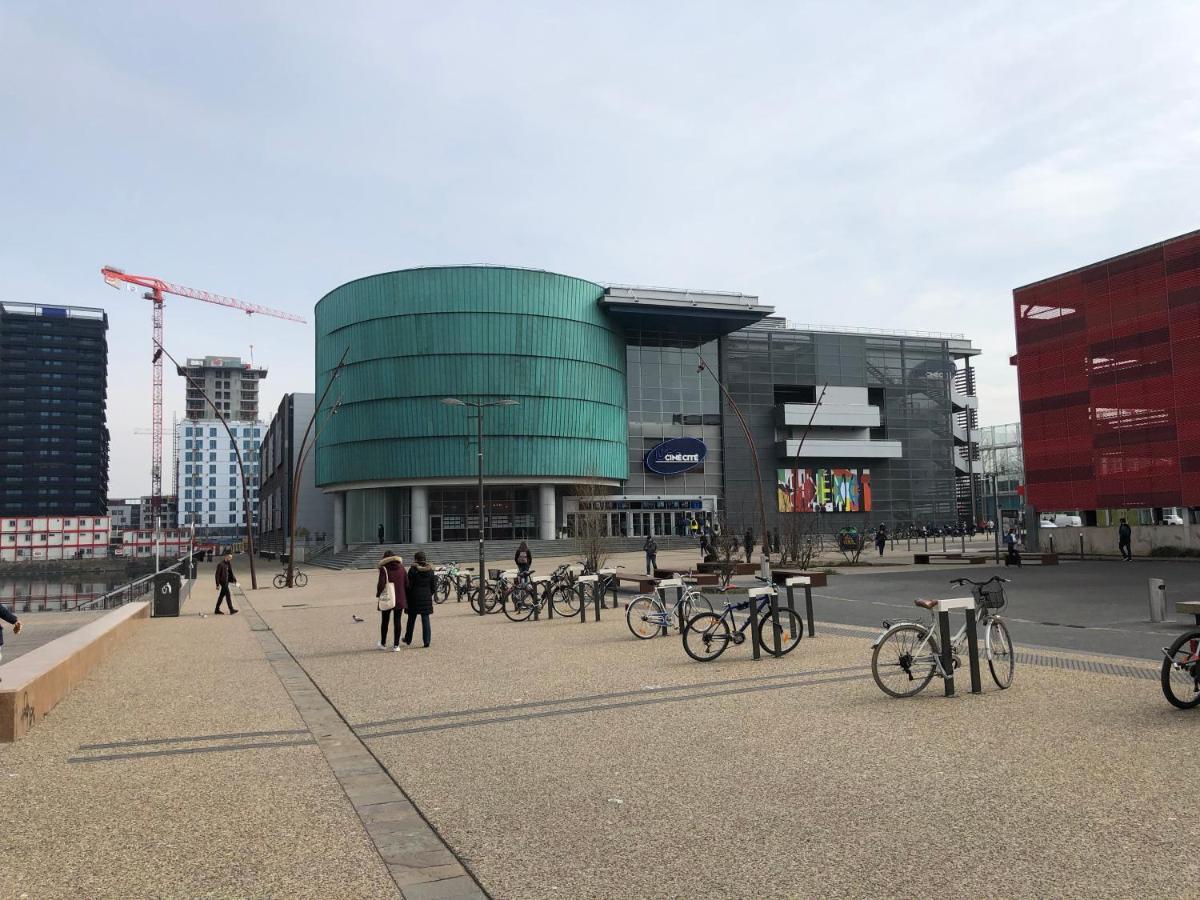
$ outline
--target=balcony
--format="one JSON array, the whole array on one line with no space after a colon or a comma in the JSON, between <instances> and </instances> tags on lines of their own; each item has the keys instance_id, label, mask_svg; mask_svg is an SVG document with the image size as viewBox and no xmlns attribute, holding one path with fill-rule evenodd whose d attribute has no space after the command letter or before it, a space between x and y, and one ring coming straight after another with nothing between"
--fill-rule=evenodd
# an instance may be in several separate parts
<instances>
[{"instance_id":1,"label":"balcony","mask_svg":"<svg viewBox=\"0 0 1200 900\"><path fill-rule=\"evenodd\" d=\"M802 448L800 439L776 441L776 451L778 456L787 458L864 459L890 459L903 457L902 442L891 440L871 440L867 438L833 439L810 437L803 441Z\"/></svg>"},{"instance_id":2,"label":"balcony","mask_svg":"<svg viewBox=\"0 0 1200 900\"><path fill-rule=\"evenodd\" d=\"M867 387L826 387L821 403L783 403L776 406L775 415L778 430L776 448L778 456L789 458L840 458L885 459L902 457L902 442L893 440L871 440L871 430L882 426L880 407L870 403Z\"/></svg>"}]
</instances>

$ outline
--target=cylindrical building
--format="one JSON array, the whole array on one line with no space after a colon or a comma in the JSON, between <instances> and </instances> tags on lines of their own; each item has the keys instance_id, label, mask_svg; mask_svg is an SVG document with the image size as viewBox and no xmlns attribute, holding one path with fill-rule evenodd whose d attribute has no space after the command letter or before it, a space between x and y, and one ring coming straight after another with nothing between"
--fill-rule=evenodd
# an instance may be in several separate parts
<instances>
[{"instance_id":1,"label":"cylindrical building","mask_svg":"<svg viewBox=\"0 0 1200 900\"><path fill-rule=\"evenodd\" d=\"M444 397L485 404L509 398L518 405L486 407L483 424L489 538L554 537L557 486L583 482L617 485L627 477L626 344L622 328L599 305L605 290L592 282L542 271L488 267L448 267L405 270L362 278L332 290L316 306L316 359L318 396L346 347L348 360L324 407L339 403L338 412L320 431L316 456L316 484L336 494L336 513L343 543L375 541L381 524L388 542L454 541L475 538L478 526L476 430L474 408L443 404Z\"/></svg>"}]
</instances>

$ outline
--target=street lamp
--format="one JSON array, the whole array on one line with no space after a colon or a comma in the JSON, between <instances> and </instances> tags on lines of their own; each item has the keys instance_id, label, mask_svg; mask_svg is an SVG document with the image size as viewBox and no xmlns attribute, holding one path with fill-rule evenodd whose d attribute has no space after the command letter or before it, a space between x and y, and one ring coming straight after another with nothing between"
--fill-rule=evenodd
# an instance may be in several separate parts
<instances>
[{"instance_id":1,"label":"street lamp","mask_svg":"<svg viewBox=\"0 0 1200 900\"><path fill-rule=\"evenodd\" d=\"M478 594L478 615L485 615L484 602L485 555L484 519L483 444L483 421L484 409L489 407L518 405L519 401L512 399L501 399L487 402L463 400L458 398L446 397L441 400L442 404L472 408L476 411L477 425L477 462L479 505Z\"/></svg>"}]
</instances>

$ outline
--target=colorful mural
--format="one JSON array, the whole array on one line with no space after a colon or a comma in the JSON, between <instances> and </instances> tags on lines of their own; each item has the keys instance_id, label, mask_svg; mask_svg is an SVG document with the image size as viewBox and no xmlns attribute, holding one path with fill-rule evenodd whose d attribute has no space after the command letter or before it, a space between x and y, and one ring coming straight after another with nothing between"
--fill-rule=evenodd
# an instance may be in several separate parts
<instances>
[{"instance_id":1,"label":"colorful mural","mask_svg":"<svg viewBox=\"0 0 1200 900\"><path fill-rule=\"evenodd\" d=\"M867 512L872 510L870 475L870 470L844 468L828 469L782 468L777 470L777 508L779 512Z\"/></svg>"}]
</instances>

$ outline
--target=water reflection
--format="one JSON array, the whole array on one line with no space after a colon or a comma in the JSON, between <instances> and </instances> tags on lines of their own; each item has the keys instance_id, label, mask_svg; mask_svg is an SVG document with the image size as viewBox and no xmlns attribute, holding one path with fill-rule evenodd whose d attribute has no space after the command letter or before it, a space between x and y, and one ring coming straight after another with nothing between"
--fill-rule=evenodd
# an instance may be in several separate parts
<instances>
[{"instance_id":1,"label":"water reflection","mask_svg":"<svg viewBox=\"0 0 1200 900\"><path fill-rule=\"evenodd\" d=\"M107 593L124 582L116 582L109 580L90 580L50 578L22 578L0 577L0 602L19 613L24 613L51 610L70 610Z\"/></svg>"}]
</instances>

